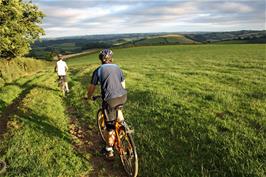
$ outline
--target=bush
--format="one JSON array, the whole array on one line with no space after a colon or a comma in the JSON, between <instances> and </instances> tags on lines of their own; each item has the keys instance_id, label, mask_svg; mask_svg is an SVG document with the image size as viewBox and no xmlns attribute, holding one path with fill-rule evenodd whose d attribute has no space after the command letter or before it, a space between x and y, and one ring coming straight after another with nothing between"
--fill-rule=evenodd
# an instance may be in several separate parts
<instances>
[{"instance_id":1,"label":"bush","mask_svg":"<svg viewBox=\"0 0 266 177\"><path fill-rule=\"evenodd\" d=\"M0 86L4 84L5 82L9 82L22 76L35 72L39 71L43 69L48 66L49 63L47 62L42 61L34 59L28 58L15 58L17 59L7 60L0 60Z\"/></svg>"}]
</instances>

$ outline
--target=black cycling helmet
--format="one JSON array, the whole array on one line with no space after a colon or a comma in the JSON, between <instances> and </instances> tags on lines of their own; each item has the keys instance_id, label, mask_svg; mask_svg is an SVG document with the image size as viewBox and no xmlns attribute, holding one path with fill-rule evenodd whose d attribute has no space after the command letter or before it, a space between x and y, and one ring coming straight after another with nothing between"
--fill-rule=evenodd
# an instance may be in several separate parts
<instances>
[{"instance_id":1,"label":"black cycling helmet","mask_svg":"<svg viewBox=\"0 0 266 177\"><path fill-rule=\"evenodd\" d=\"M106 49L102 50L99 54L99 58L103 63L108 62L112 62L112 58L113 52L109 49Z\"/></svg>"}]
</instances>

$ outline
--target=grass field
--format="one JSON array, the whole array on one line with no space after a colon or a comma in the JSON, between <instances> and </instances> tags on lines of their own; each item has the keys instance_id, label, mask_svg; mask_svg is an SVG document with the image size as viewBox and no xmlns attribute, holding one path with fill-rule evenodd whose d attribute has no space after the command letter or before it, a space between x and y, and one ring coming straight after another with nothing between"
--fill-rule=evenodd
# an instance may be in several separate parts
<instances>
[{"instance_id":1,"label":"grass field","mask_svg":"<svg viewBox=\"0 0 266 177\"><path fill-rule=\"evenodd\" d=\"M145 177L162 176L176 177L181 176L255 176L262 177L266 175L266 73L266 45L190 45L188 46L167 46L139 47L114 50L114 60L124 71L128 93L128 100L125 106L125 116L127 121L135 131L134 137L140 160L140 171L139 176ZM77 57L67 61L70 67L69 82L71 93L67 98L61 98L55 82L56 77L49 71L44 71L33 76L29 76L4 85L0 90L1 116L0 121L8 117L7 129L3 140L0 144L0 159L4 159L8 165L6 176L124 176L118 158L112 166L100 156L98 151L102 145L99 141L97 133L95 115L99 104L90 102L85 104L82 100L92 72L98 65L97 54L92 54L87 56Z\"/></svg>"}]
</instances>

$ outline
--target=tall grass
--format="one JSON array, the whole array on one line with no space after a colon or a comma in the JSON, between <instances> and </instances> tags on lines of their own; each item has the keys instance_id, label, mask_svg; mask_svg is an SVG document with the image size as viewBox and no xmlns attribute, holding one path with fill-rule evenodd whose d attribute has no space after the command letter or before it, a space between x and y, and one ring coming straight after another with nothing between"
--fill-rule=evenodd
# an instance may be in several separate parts
<instances>
[{"instance_id":1,"label":"tall grass","mask_svg":"<svg viewBox=\"0 0 266 177\"><path fill-rule=\"evenodd\" d=\"M42 70L50 64L47 62L29 58L15 58L17 59L9 60L0 60L0 86L4 84L4 82L11 82L11 81L19 78L28 74L36 72Z\"/></svg>"}]
</instances>

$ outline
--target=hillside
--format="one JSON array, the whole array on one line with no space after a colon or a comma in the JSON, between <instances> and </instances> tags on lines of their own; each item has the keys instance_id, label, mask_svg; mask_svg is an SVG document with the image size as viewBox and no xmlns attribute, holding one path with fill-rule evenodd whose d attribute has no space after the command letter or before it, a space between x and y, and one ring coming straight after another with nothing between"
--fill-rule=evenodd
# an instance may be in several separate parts
<instances>
[{"instance_id":1,"label":"hillside","mask_svg":"<svg viewBox=\"0 0 266 177\"><path fill-rule=\"evenodd\" d=\"M144 33L122 34L96 35L66 37L50 39L44 39L40 41L36 41L32 46L32 49L29 56L41 59L52 60L56 53L61 53L67 55L81 53L88 50L92 50L101 48L120 47L127 47L147 45L162 45L189 44L212 43L222 42L227 43L266 43L265 37L266 35L264 30L260 31L243 31L221 32L188 32L184 33L180 32L166 33Z\"/></svg>"},{"instance_id":2,"label":"hillside","mask_svg":"<svg viewBox=\"0 0 266 177\"><path fill-rule=\"evenodd\" d=\"M265 35L259 36L260 37L245 36L232 39L223 40L214 42L212 43L221 44L261 44L259 43L265 44L266 42L266 33Z\"/></svg>"},{"instance_id":3,"label":"hillside","mask_svg":"<svg viewBox=\"0 0 266 177\"><path fill-rule=\"evenodd\" d=\"M259 31L252 31L244 30L242 31L222 32L211 32L203 33L205 32L199 33L192 34L194 33L186 34L185 36L193 40L205 43L220 43L218 42L224 43L222 42L229 43L266 43L266 32L265 30ZM226 42L226 41L230 41L231 42Z\"/></svg>"},{"instance_id":4,"label":"hillside","mask_svg":"<svg viewBox=\"0 0 266 177\"><path fill-rule=\"evenodd\" d=\"M266 126L265 118L266 114L266 100L265 45L177 45L175 46L158 46L140 47L114 50L115 61L123 70L126 78L128 93L128 99L124 111L127 123L135 130L133 134L140 160L140 177L169 176L189 176L265 176ZM97 130L95 117L99 104L94 102L85 103L82 100L92 72L99 64L96 53L85 56L77 56L67 61L70 69L69 76L69 84L72 92L66 98L62 98L56 82L56 75L49 70L26 76L15 80L4 85L0 88L0 125L1 129L0 154L0 160L4 160L8 165L6 177L25 176L104 176L125 177L119 158L112 163L107 161L98 153L103 145Z\"/></svg>"},{"instance_id":5,"label":"hillside","mask_svg":"<svg viewBox=\"0 0 266 177\"><path fill-rule=\"evenodd\" d=\"M116 45L116 44L113 46L124 47L143 46L161 45L169 45L186 44L197 44L198 42L192 40L185 37L186 36L180 35L170 34L172 35L166 35L151 37L141 39L137 40L133 40L128 42Z\"/></svg>"}]
</instances>

